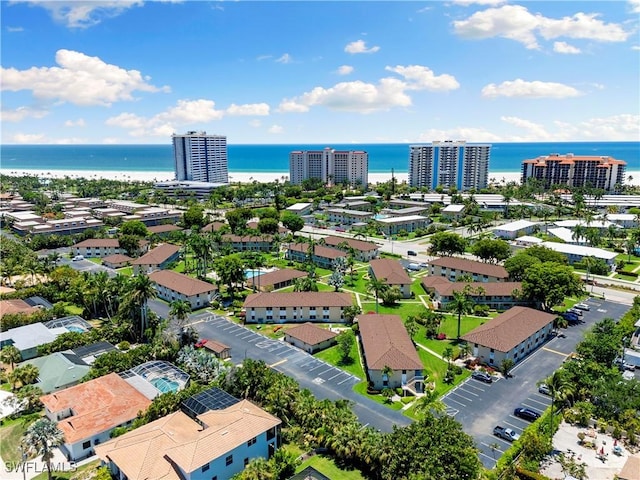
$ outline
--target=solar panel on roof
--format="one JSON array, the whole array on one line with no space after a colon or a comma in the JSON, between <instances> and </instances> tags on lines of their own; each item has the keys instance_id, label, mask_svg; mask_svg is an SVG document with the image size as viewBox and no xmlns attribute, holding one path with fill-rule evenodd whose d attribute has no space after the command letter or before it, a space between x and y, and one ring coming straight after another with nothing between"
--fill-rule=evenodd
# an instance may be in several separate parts
<instances>
[{"instance_id":1,"label":"solar panel on roof","mask_svg":"<svg viewBox=\"0 0 640 480\"><path fill-rule=\"evenodd\" d=\"M182 409L185 413L193 418L201 414L211 410L220 410L238 403L240 400L234 397L228 393L220 389L213 387L189 398L182 403Z\"/></svg>"},{"instance_id":2,"label":"solar panel on roof","mask_svg":"<svg viewBox=\"0 0 640 480\"><path fill-rule=\"evenodd\" d=\"M117 349L111 343L103 341L87 345L78 347L72 350L78 357L84 358L90 356L96 356L99 354L111 351Z\"/></svg>"}]
</instances>

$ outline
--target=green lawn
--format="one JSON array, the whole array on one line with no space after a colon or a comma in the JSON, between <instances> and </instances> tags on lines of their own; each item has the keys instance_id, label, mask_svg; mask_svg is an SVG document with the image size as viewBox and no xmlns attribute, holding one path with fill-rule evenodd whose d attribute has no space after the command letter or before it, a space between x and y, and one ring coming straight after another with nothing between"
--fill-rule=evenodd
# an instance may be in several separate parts
<instances>
[{"instance_id":1,"label":"green lawn","mask_svg":"<svg viewBox=\"0 0 640 480\"><path fill-rule=\"evenodd\" d=\"M367 392L367 382L363 380L363 382L356 384L353 388L354 391L374 401L394 410L400 410L403 406L403 402L395 402L389 403L381 394L371 395Z\"/></svg>"},{"instance_id":2,"label":"green lawn","mask_svg":"<svg viewBox=\"0 0 640 480\"><path fill-rule=\"evenodd\" d=\"M298 468L297 472L303 471L306 467L311 466L324 475L333 480L365 480L359 470L344 470L338 467L331 458L321 455L316 455L304 461Z\"/></svg>"},{"instance_id":3,"label":"green lawn","mask_svg":"<svg viewBox=\"0 0 640 480\"><path fill-rule=\"evenodd\" d=\"M36 420L35 416L26 423L23 423L23 419L19 418L14 420L3 420L3 426L0 430L0 457L6 462L21 462L21 453L18 447L25 432L30 423Z\"/></svg>"},{"instance_id":4,"label":"green lawn","mask_svg":"<svg viewBox=\"0 0 640 480\"><path fill-rule=\"evenodd\" d=\"M73 303L67 302L63 302L64 307L65 309L65 313L69 315L82 315L83 311L83 308L75 305Z\"/></svg>"},{"instance_id":5,"label":"green lawn","mask_svg":"<svg viewBox=\"0 0 640 480\"><path fill-rule=\"evenodd\" d=\"M470 375L470 371L463 369L462 374L455 377L453 384L447 384L443 381L447 368L447 363L434 356L428 352L418 347L418 354L425 368L425 375L428 375L425 382L435 382L436 386L436 391L440 397L460 383Z\"/></svg>"},{"instance_id":6,"label":"green lawn","mask_svg":"<svg viewBox=\"0 0 640 480\"><path fill-rule=\"evenodd\" d=\"M52 472L52 480L72 480L88 478L94 478L95 472L100 466L100 460L96 460L79 467L74 471L62 472ZM43 472L31 479L33 480L48 480L47 472Z\"/></svg>"},{"instance_id":7,"label":"green lawn","mask_svg":"<svg viewBox=\"0 0 640 480\"><path fill-rule=\"evenodd\" d=\"M124 268L117 269L118 274L126 276L132 276L133 274L133 267L129 266L127 267L122 267ZM184 269L184 264L182 264L182 265ZM178 271L176 268L175 271Z\"/></svg>"},{"instance_id":8,"label":"green lawn","mask_svg":"<svg viewBox=\"0 0 640 480\"><path fill-rule=\"evenodd\" d=\"M383 314L393 314L400 315L403 320L411 315L416 316L425 311L425 306L417 300L411 300L412 303L404 303L400 302L393 306L379 305L378 313ZM375 302L362 302L362 309L363 313L372 312L376 312L376 307Z\"/></svg>"},{"instance_id":9,"label":"green lawn","mask_svg":"<svg viewBox=\"0 0 640 480\"><path fill-rule=\"evenodd\" d=\"M352 374L361 379L365 379L366 377L360 359L358 343L354 342L351 349L351 358L354 361L350 364L343 364L341 361L341 354L338 345L336 345L317 353L314 356L330 364L338 367Z\"/></svg>"}]
</instances>

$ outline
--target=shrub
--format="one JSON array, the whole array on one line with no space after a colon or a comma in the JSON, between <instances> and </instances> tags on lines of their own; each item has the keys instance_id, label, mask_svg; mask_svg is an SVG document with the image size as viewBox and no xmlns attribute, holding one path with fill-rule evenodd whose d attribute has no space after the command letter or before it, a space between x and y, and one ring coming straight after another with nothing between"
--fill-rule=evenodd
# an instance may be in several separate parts
<instances>
[{"instance_id":1,"label":"shrub","mask_svg":"<svg viewBox=\"0 0 640 480\"><path fill-rule=\"evenodd\" d=\"M439 333L436 338L438 339L436 340L445 340L447 338L445 333Z\"/></svg>"},{"instance_id":2,"label":"shrub","mask_svg":"<svg viewBox=\"0 0 640 480\"><path fill-rule=\"evenodd\" d=\"M474 315L483 317L488 316L489 310L489 306L487 305L474 305L473 309Z\"/></svg>"},{"instance_id":3,"label":"shrub","mask_svg":"<svg viewBox=\"0 0 640 480\"><path fill-rule=\"evenodd\" d=\"M122 351L126 351L130 349L130 343L127 341L123 341L119 343L118 342L117 348Z\"/></svg>"}]
</instances>

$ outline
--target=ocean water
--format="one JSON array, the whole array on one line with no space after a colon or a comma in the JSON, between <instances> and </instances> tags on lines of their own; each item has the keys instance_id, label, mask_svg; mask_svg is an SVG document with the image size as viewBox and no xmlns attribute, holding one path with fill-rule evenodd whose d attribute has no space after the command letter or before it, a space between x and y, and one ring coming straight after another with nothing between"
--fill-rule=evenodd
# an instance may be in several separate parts
<instances>
[{"instance_id":1,"label":"ocean water","mask_svg":"<svg viewBox=\"0 0 640 480\"><path fill-rule=\"evenodd\" d=\"M97 171L102 170L125 172L174 172L172 146L168 145L0 145L0 168L7 171L25 169L44 171L59 170ZM229 172L288 172L288 154L293 150L317 150L328 146L340 150L366 150L369 154L369 172L374 173L389 173L393 168L396 173L408 172L409 144L279 144L257 145L228 145ZM627 170L640 170L640 142L568 142L564 143L494 143L492 147L489 170L493 172L520 172L522 160L552 153L584 155L597 155L610 156L627 162Z\"/></svg>"}]
</instances>

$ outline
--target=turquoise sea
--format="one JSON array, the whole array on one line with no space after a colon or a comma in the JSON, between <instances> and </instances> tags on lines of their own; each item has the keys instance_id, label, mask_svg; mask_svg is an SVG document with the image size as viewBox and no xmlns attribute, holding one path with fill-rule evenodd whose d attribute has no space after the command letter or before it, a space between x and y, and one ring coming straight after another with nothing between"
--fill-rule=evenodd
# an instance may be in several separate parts
<instances>
[{"instance_id":1,"label":"turquoise sea","mask_svg":"<svg viewBox=\"0 0 640 480\"><path fill-rule=\"evenodd\" d=\"M92 171L105 170L123 172L173 172L172 145L0 145L0 168L6 171L26 169L42 171L63 170ZM288 155L291 150L310 150L321 149L328 146L340 150L366 150L369 154L369 172L374 173L389 173L393 168L396 173L408 172L409 144L274 144L256 145L228 145L229 172L288 172ZM573 143L493 143L489 168L491 172L519 172L522 160L552 153L584 155L597 155L610 156L627 162L627 171L640 170L640 142L577 142Z\"/></svg>"}]
</instances>

